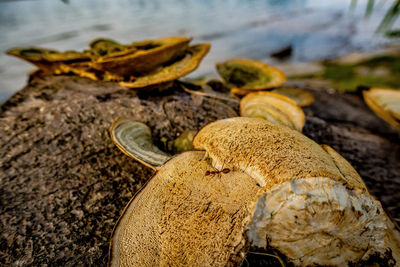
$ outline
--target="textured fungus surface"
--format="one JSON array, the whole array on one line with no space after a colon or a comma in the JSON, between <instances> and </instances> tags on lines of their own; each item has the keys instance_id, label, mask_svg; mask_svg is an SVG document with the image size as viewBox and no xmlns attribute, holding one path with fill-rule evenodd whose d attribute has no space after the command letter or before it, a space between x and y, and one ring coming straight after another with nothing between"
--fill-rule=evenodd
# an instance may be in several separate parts
<instances>
[{"instance_id":1,"label":"textured fungus surface","mask_svg":"<svg viewBox=\"0 0 400 267\"><path fill-rule=\"evenodd\" d=\"M329 154L320 146L305 136L287 127L274 124L261 119L247 118L235 118L215 122L203 128L196 136L193 143L194 147L198 149L206 150L213 162L213 166L218 169L222 169L225 167L239 169L256 179L260 186L270 189L275 185L288 181L304 178L319 177L326 177L362 188L364 186L360 178L348 177L344 177Z\"/></svg>"},{"instance_id":2,"label":"textured fungus surface","mask_svg":"<svg viewBox=\"0 0 400 267\"><path fill-rule=\"evenodd\" d=\"M220 118L236 116L227 107L207 98L180 93L166 92L158 96L140 96L114 83L98 82L78 77L64 76L50 76L35 79L0 107L0 142L2 148L0 152L0 213L0 264L5 265L63 265L67 266L94 265L105 265L108 258L109 241L112 229L127 203L152 174L151 170L126 156L115 147L108 134L108 128L115 117L127 116L146 123L152 130L154 141L165 137L171 141L187 129L197 130L207 123ZM350 162L360 174L373 195L381 201L383 206L396 221L400 221L400 161L400 146L396 131L370 111L359 95L343 94L325 88L313 88L299 84L304 89L311 90L315 98L314 104L305 108L307 118L303 132L317 142L330 145ZM256 266L269 263L279 265L277 261L250 253L247 261ZM238 105L228 103L237 111Z\"/></svg>"},{"instance_id":3,"label":"textured fungus surface","mask_svg":"<svg viewBox=\"0 0 400 267\"><path fill-rule=\"evenodd\" d=\"M126 209L116 228L112 242L112 266L225 266L231 261L236 262L242 260L236 256L245 246L245 241L242 237L245 217L250 213L246 204L252 198L259 188L251 177L242 172L229 171L211 174L215 170L211 165L204 152L198 151L193 151L180 154L166 163L132 201Z\"/></svg>"},{"instance_id":4,"label":"textured fungus surface","mask_svg":"<svg viewBox=\"0 0 400 267\"><path fill-rule=\"evenodd\" d=\"M357 262L364 257L367 258L378 249L382 256L389 245L398 250L398 247L384 243L387 227L387 218L382 215L382 209L379 203L372 199L365 190L356 189L350 190L341 183L325 177L317 177L285 182L261 193L258 199L252 221L249 227L250 241L259 247L269 246L278 249L296 264L308 266L313 264L326 265L343 265L350 261Z\"/></svg>"},{"instance_id":5,"label":"textured fungus surface","mask_svg":"<svg viewBox=\"0 0 400 267\"><path fill-rule=\"evenodd\" d=\"M287 127L261 119L240 117L217 121L207 125L194 137L194 148L205 150L212 161L212 165L219 170L226 168L244 172L254 179L261 188L254 200L256 204L248 202L251 219L248 234L252 247L266 248L271 247L277 249L296 265L341 265L366 259L377 252L384 258L387 250L393 253L392 261L400 262L400 232L395 231L390 220L383 210L380 203L371 197L361 178L349 163L331 148L325 145L321 147L303 135Z\"/></svg>"},{"instance_id":6,"label":"textured fungus surface","mask_svg":"<svg viewBox=\"0 0 400 267\"><path fill-rule=\"evenodd\" d=\"M400 263L400 232L395 231L381 204L370 195L361 178L348 162L327 145L322 147L300 133L285 126L255 118L236 117L213 122L202 128L193 139L193 147L204 151L186 152L175 157L162 166L151 180L131 201L117 224L112 238L111 253L111 266L165 266L169 265L188 266L222 266L241 263L248 248L275 248L297 266L324 265L341 265L366 259L377 252L384 259L387 250L393 252L389 259Z\"/></svg>"}]
</instances>

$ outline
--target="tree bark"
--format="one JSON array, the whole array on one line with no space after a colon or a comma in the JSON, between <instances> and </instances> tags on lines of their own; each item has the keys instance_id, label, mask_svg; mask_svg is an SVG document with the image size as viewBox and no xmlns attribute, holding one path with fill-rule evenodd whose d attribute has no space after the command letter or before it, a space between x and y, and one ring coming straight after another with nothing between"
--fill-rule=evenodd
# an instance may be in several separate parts
<instances>
[{"instance_id":1,"label":"tree bark","mask_svg":"<svg viewBox=\"0 0 400 267\"><path fill-rule=\"evenodd\" d=\"M152 175L152 170L129 158L114 146L108 134L108 128L115 117L123 116L144 122L152 129L154 140L172 140L186 129L197 130L207 123L218 119L237 116L238 106L205 97L189 95L181 90L180 84L176 82L170 89L161 93L138 94L113 83L98 82L74 76L49 76L35 79L1 106L0 115L0 171L0 230L0 263L6 265L63 265L67 266L82 265L105 265L108 258L108 245L112 229L127 202ZM318 142L330 145L346 158L362 176L370 190L397 221L400 216L400 153L399 137L395 130L373 114L358 95L342 94L327 88L314 88L298 82L297 86L310 90L315 96L315 103L305 109L307 116L304 134Z\"/></svg>"}]
</instances>

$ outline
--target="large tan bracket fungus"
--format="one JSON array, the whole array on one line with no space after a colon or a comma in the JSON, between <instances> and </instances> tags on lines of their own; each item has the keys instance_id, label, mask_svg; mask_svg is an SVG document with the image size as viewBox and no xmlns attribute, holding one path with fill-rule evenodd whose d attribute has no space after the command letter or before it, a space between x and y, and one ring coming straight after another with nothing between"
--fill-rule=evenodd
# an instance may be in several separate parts
<instances>
[{"instance_id":1,"label":"large tan bracket fungus","mask_svg":"<svg viewBox=\"0 0 400 267\"><path fill-rule=\"evenodd\" d=\"M216 121L202 128L195 137L193 143L194 147L206 151L192 151L179 154L165 163L126 207L114 230L110 250L110 266L226 266L239 265L250 248L273 248L278 250L297 266L319 265L342 266L378 255L389 264L400 262L400 236L378 202L370 195L361 178L348 162L328 146L320 146L297 131L262 119L241 117Z\"/></svg>"},{"instance_id":2,"label":"large tan bracket fungus","mask_svg":"<svg viewBox=\"0 0 400 267\"><path fill-rule=\"evenodd\" d=\"M239 253L245 249L245 240L243 236L243 222L250 212L246 204L254 197L258 190L256 183L251 177L242 172L238 172L227 169L223 172L218 172L212 167L202 151L191 151L182 153L168 161L154 176L147 184L129 203L115 228L111 243L110 266L226 266L229 262L238 263L243 256Z\"/></svg>"}]
</instances>

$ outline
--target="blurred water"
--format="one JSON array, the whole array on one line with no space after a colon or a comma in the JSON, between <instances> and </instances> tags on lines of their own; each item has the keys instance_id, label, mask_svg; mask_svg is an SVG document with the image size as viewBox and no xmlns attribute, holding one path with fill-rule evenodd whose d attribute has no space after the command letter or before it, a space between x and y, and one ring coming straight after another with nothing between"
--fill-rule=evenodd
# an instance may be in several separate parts
<instances>
[{"instance_id":1,"label":"blurred water","mask_svg":"<svg viewBox=\"0 0 400 267\"><path fill-rule=\"evenodd\" d=\"M377 1L371 16L365 20L366 1L357 1L357 5L351 10L351 0L230 0L222 1L214 0L123 0L113 1L101 0L69 1L51 0L7 1L0 1L0 103L26 84L27 75L34 67L18 59L4 55L5 50L15 47L38 46L63 50L83 50L92 39L99 37L112 38L122 43L129 43L135 40L173 35L194 36L193 42L211 42L212 49L198 70L190 76L213 75L215 63L233 57L246 57L268 61L271 53L289 45L293 47L292 61L311 61L344 55L351 51L372 50L391 41L375 34L376 29L392 1Z\"/></svg>"}]
</instances>

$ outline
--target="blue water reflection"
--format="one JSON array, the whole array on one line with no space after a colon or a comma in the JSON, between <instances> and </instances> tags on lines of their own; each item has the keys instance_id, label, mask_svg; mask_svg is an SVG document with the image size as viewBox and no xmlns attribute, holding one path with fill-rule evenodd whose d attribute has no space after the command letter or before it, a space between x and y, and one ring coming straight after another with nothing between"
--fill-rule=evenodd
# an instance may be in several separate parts
<instances>
[{"instance_id":1,"label":"blue water reflection","mask_svg":"<svg viewBox=\"0 0 400 267\"><path fill-rule=\"evenodd\" d=\"M85 49L89 41L98 37L109 37L125 44L137 40L172 35L183 35L195 37L193 42L212 42L212 49L199 69L192 76L214 74L214 63L232 57L248 57L268 61L271 53L289 45L293 47L292 61L306 61L323 59L343 55L351 51L373 49L390 41L374 33L391 1L385 1L376 6L368 20L364 19L366 1L358 1L356 8L350 11L351 0L229 0L225 1L201 0L126 0L110 1L104 0L66 1L54 0L0 1L0 86L0 102L24 85L28 72L35 68L25 63L2 53L13 46L39 46L64 50L72 49L81 50Z\"/></svg>"}]
</instances>

